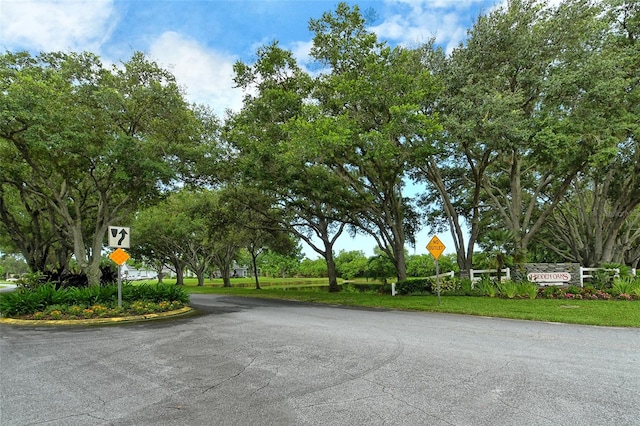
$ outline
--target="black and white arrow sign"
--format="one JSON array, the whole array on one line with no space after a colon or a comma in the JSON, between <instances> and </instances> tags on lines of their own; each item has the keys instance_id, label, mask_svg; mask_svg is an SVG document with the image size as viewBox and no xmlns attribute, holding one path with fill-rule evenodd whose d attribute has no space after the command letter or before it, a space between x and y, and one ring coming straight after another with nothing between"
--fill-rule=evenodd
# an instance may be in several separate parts
<instances>
[{"instance_id":1,"label":"black and white arrow sign","mask_svg":"<svg viewBox=\"0 0 640 426\"><path fill-rule=\"evenodd\" d=\"M126 227L122 227L110 226L108 231L109 247L116 248L130 248L130 228Z\"/></svg>"}]
</instances>

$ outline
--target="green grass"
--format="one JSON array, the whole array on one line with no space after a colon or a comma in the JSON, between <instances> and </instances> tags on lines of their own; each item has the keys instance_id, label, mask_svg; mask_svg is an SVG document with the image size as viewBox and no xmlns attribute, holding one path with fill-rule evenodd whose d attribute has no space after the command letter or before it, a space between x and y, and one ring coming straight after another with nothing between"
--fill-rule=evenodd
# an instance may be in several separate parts
<instances>
[{"instance_id":1,"label":"green grass","mask_svg":"<svg viewBox=\"0 0 640 426\"><path fill-rule=\"evenodd\" d=\"M196 287L194 280L186 280L185 288L188 293L228 294L236 296L293 300L316 303L386 309L449 313L528 320L605 326L640 327L640 301L567 300L547 299L507 299L483 297L455 296L442 296L439 304L437 296L396 296L351 292L329 293L320 286L326 286L326 279L297 281L292 279L260 279L262 290L256 290L251 287L237 287L246 279L232 279L232 288L223 288L221 279L208 282L202 287ZM309 286L302 290L303 285Z\"/></svg>"}]
</instances>

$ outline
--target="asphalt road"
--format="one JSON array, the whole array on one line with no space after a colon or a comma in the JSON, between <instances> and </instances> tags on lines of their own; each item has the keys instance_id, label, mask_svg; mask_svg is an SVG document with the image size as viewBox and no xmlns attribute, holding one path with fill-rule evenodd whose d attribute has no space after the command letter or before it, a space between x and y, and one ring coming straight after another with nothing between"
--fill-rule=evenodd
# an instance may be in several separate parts
<instances>
[{"instance_id":1,"label":"asphalt road","mask_svg":"<svg viewBox=\"0 0 640 426\"><path fill-rule=\"evenodd\" d=\"M640 425L640 330L567 325L438 314L353 309L286 302L194 294L191 302L204 313L184 318L152 322L86 327L37 327L0 325L0 425L463 425Z\"/></svg>"}]
</instances>

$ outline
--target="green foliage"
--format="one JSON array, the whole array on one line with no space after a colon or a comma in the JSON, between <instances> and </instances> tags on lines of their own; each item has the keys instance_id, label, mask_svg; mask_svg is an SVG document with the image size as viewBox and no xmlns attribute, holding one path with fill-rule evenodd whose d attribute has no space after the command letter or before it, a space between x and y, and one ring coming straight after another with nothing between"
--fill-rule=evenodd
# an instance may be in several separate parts
<instances>
[{"instance_id":1,"label":"green foliage","mask_svg":"<svg viewBox=\"0 0 640 426\"><path fill-rule=\"evenodd\" d=\"M614 279L611 289L611 293L615 296L618 296L622 294L633 295L631 294L640 296L640 280L632 277L626 277L624 278L618 278Z\"/></svg>"},{"instance_id":2,"label":"green foliage","mask_svg":"<svg viewBox=\"0 0 640 426\"><path fill-rule=\"evenodd\" d=\"M424 277L433 276L436 274L435 267L435 262L433 258L430 254L414 254L406 257L407 273L408 277ZM445 254L440 257L438 261L440 274L449 272L450 271L458 272L459 270L456 260L456 254Z\"/></svg>"},{"instance_id":3,"label":"green foliage","mask_svg":"<svg viewBox=\"0 0 640 426\"><path fill-rule=\"evenodd\" d=\"M33 270L54 270L56 261L66 268L73 254L78 267L87 277L90 284L100 284L99 254L107 226L158 200L191 162L183 160L199 146L209 143L211 138L203 136L204 130L184 99L180 88L171 74L138 52L120 66L104 66L98 57L90 53L43 53L32 57L28 52L0 54L0 157L7 160L0 169L1 195L0 207L7 224L15 224L21 232L11 232L14 242ZM40 220L20 221L16 214L36 211ZM4 198L6 186L14 188L10 198ZM49 240L37 241L42 232ZM29 197L16 196L16 190Z\"/></svg>"},{"instance_id":4,"label":"green foliage","mask_svg":"<svg viewBox=\"0 0 640 426\"><path fill-rule=\"evenodd\" d=\"M593 272L589 283L597 289L602 290L606 290L611 289L615 278L615 272L613 271L602 270L598 270Z\"/></svg>"},{"instance_id":5,"label":"green foliage","mask_svg":"<svg viewBox=\"0 0 640 426\"><path fill-rule=\"evenodd\" d=\"M498 288L493 280L492 280L487 276L482 276L481 279L474 286L478 288L482 295L490 297L495 297L498 293Z\"/></svg>"},{"instance_id":6,"label":"green foliage","mask_svg":"<svg viewBox=\"0 0 640 426\"><path fill-rule=\"evenodd\" d=\"M518 282L517 285L517 292L518 296L522 297L526 297L530 299L534 299L538 296L539 287L537 284L529 282Z\"/></svg>"},{"instance_id":7,"label":"green foliage","mask_svg":"<svg viewBox=\"0 0 640 426\"><path fill-rule=\"evenodd\" d=\"M269 277L290 277L295 275L298 271L301 254L291 255L284 255L269 251L261 256L261 268L263 274Z\"/></svg>"},{"instance_id":8,"label":"green foliage","mask_svg":"<svg viewBox=\"0 0 640 426\"><path fill-rule=\"evenodd\" d=\"M44 275L42 272L31 272L25 274L16 282L17 286L26 290L34 290L47 283L43 281Z\"/></svg>"},{"instance_id":9,"label":"green foliage","mask_svg":"<svg viewBox=\"0 0 640 426\"><path fill-rule=\"evenodd\" d=\"M503 297L507 298L512 299L518 295L518 285L514 282L510 280L497 283L498 293Z\"/></svg>"},{"instance_id":10,"label":"green foliage","mask_svg":"<svg viewBox=\"0 0 640 426\"><path fill-rule=\"evenodd\" d=\"M398 281L396 285L396 290L399 295L420 294L431 294L433 290L433 283L431 279L425 278L420 278L416 279L410 279Z\"/></svg>"},{"instance_id":11,"label":"green foliage","mask_svg":"<svg viewBox=\"0 0 640 426\"><path fill-rule=\"evenodd\" d=\"M313 260L306 258L301 261L298 269L300 277L313 278L327 277L328 272L327 263L325 259L319 258Z\"/></svg>"},{"instance_id":12,"label":"green foliage","mask_svg":"<svg viewBox=\"0 0 640 426\"><path fill-rule=\"evenodd\" d=\"M581 288L575 285L571 285L566 288L565 293L576 294L580 294L582 290L581 289Z\"/></svg>"},{"instance_id":13,"label":"green foliage","mask_svg":"<svg viewBox=\"0 0 640 426\"><path fill-rule=\"evenodd\" d=\"M633 277L631 273L631 268L628 266L624 264L618 263L600 263L599 266L601 268L611 270L618 269L619 271L619 276L624 278L629 277ZM608 271L608 273L612 274L616 273L612 271Z\"/></svg>"},{"instance_id":14,"label":"green foliage","mask_svg":"<svg viewBox=\"0 0 640 426\"><path fill-rule=\"evenodd\" d=\"M563 291L561 287L557 286L547 286L540 288L538 292L539 296L549 299L550 298L556 298L562 294L563 294Z\"/></svg>"},{"instance_id":15,"label":"green foliage","mask_svg":"<svg viewBox=\"0 0 640 426\"><path fill-rule=\"evenodd\" d=\"M356 278L365 276L367 267L368 260L362 251L347 251L341 250L334 260L336 265L338 276L346 280L350 280Z\"/></svg>"},{"instance_id":16,"label":"green foliage","mask_svg":"<svg viewBox=\"0 0 640 426\"><path fill-rule=\"evenodd\" d=\"M61 306L90 306L99 305L114 306L117 300L117 285L99 286L92 286L84 288L67 288L57 289L53 283L47 283L32 289L23 288L9 293L0 293L0 312L2 316L8 317L31 314L48 309L62 310ZM166 284L144 285L138 285L124 284L122 290L122 302L132 303L137 301L158 303L176 301L183 304L188 303L189 297L184 287Z\"/></svg>"},{"instance_id":17,"label":"green foliage","mask_svg":"<svg viewBox=\"0 0 640 426\"><path fill-rule=\"evenodd\" d=\"M374 249L374 255L368 259L367 268L367 277L382 281L385 284L389 276L393 276L396 271L391 259L377 247Z\"/></svg>"},{"instance_id":18,"label":"green foliage","mask_svg":"<svg viewBox=\"0 0 640 426\"><path fill-rule=\"evenodd\" d=\"M461 282L458 278L454 277L440 277L438 281L436 278L429 278L432 282L432 291L437 292L439 286L441 294L454 295L462 295L464 294Z\"/></svg>"},{"instance_id":19,"label":"green foliage","mask_svg":"<svg viewBox=\"0 0 640 426\"><path fill-rule=\"evenodd\" d=\"M429 254L421 254L417 255L413 254L406 257L406 261L407 273L408 277L426 277L430 276L435 275L435 267L433 257Z\"/></svg>"},{"instance_id":20,"label":"green foliage","mask_svg":"<svg viewBox=\"0 0 640 426\"><path fill-rule=\"evenodd\" d=\"M171 301L176 300L184 303L188 303L188 295L182 286L179 286L167 284L144 284L142 285L131 285L123 286L123 300L125 299L131 301L148 301L158 303L164 301Z\"/></svg>"},{"instance_id":21,"label":"green foliage","mask_svg":"<svg viewBox=\"0 0 640 426\"><path fill-rule=\"evenodd\" d=\"M18 291L6 293L0 293L0 315L7 317L32 313L44 309L46 305L41 295L34 291Z\"/></svg>"}]
</instances>

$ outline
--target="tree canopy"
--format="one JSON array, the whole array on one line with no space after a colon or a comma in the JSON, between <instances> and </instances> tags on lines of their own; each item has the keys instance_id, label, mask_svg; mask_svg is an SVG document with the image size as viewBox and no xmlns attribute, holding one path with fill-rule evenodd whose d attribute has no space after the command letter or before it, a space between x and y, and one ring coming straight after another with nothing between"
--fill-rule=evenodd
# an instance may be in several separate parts
<instances>
[{"instance_id":1,"label":"tree canopy","mask_svg":"<svg viewBox=\"0 0 640 426\"><path fill-rule=\"evenodd\" d=\"M133 224L134 253L159 268L170 263L180 278L186 267L202 280L216 267L229 284L229 270L242 249L250 252L254 270L258 270L258 255L273 258L279 272L292 269L279 253L291 252L299 239L309 245L326 262L326 270L308 262L307 269L327 275L330 289L338 290L338 276L355 276L365 266L357 253L333 253L338 239L357 234L371 235L377 244L370 266L385 276L391 267L399 280L420 269L405 253L421 226L451 231L459 270L472 268L474 251L480 246L501 268L505 262L552 258L592 265L616 261L637 267L640 260L640 159L639 155L640 7L634 0L566 1L510 0L476 19L465 42L446 53L432 40L416 46L394 46L376 37L358 7L342 3L308 24L314 40L310 52L316 67L310 72L276 41L257 49L253 63L236 62L234 83L246 93L242 108L218 119L207 106L188 105L173 75L139 53L118 65L106 66L92 53L4 53L0 57L0 246L6 252L20 252L32 270L68 270L72 257L91 283L98 282L107 226ZM415 193L414 184L426 184L424 193Z\"/></svg>"}]
</instances>

